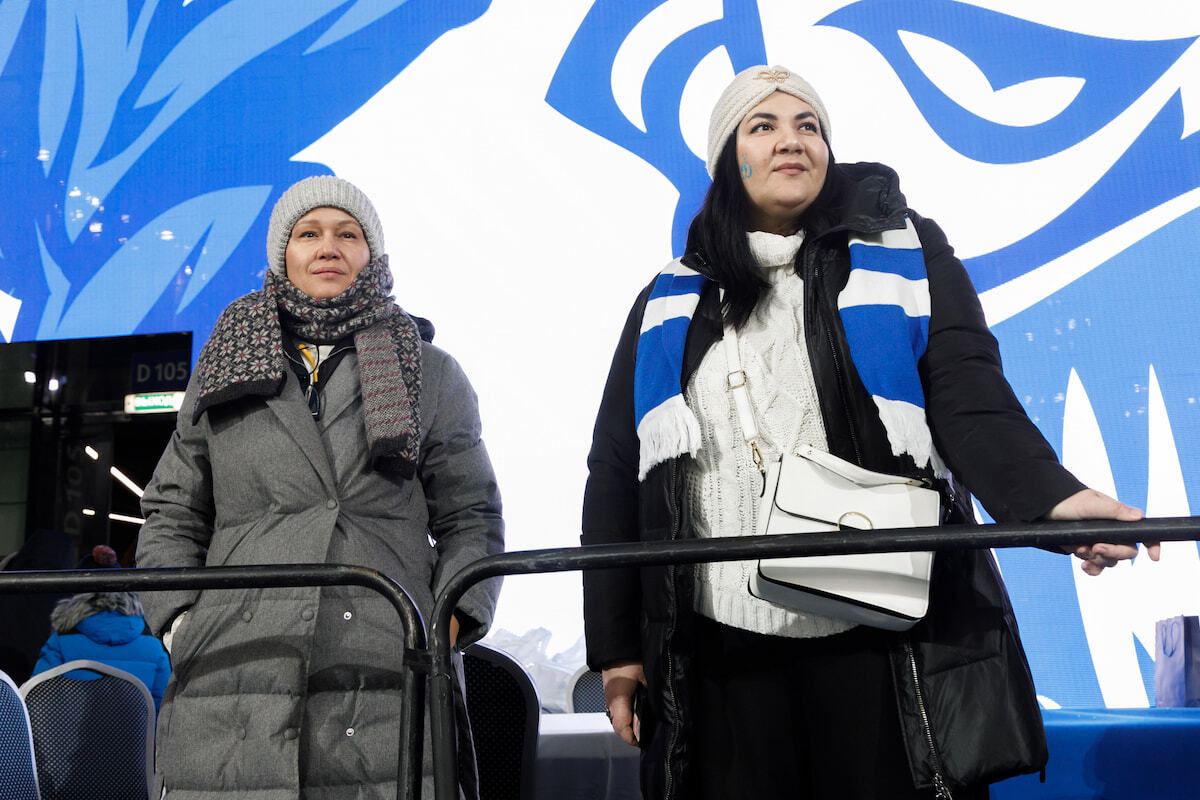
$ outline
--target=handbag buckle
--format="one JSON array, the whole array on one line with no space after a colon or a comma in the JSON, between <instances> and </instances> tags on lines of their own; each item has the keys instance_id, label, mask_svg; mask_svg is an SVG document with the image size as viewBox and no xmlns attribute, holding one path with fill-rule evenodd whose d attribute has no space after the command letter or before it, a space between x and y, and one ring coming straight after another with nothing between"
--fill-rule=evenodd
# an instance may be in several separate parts
<instances>
[{"instance_id":1,"label":"handbag buckle","mask_svg":"<svg viewBox=\"0 0 1200 800\"><path fill-rule=\"evenodd\" d=\"M748 442L751 449L753 462L760 472L765 478L767 472L764 459L759 449L757 439Z\"/></svg>"},{"instance_id":2,"label":"handbag buckle","mask_svg":"<svg viewBox=\"0 0 1200 800\"><path fill-rule=\"evenodd\" d=\"M844 526L860 530L873 530L874 526L870 518L866 515L857 511L847 511L838 518L836 525L839 530L843 528L845 523L855 518L860 519L864 522L866 526L850 524Z\"/></svg>"}]
</instances>

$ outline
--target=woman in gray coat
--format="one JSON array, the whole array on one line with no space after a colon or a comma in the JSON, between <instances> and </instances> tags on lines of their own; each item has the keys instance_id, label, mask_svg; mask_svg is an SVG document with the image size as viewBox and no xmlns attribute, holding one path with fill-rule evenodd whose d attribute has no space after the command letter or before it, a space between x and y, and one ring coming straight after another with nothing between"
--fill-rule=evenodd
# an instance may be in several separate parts
<instances>
[{"instance_id":1,"label":"woman in gray coat","mask_svg":"<svg viewBox=\"0 0 1200 800\"><path fill-rule=\"evenodd\" d=\"M463 565L504 548L500 498L481 434L475 394L456 361L429 342L432 327L409 316L394 302L381 225L370 201L356 187L334 176L303 179L284 193L271 214L267 246L270 267L263 289L233 302L220 317L198 360L174 434L143 497L144 524L136 553L139 567L164 567L328 562L366 566L384 572L405 587L427 619L441 585ZM263 800L395 797L399 705L397 659L400 637L397 615L387 600L364 588L146 592L146 619L170 650L175 671L159 719L158 776L169 800L188 800L222 792ZM491 620L499 585L493 581L466 594L455 612L452 632L460 646L482 637Z\"/></svg>"}]
</instances>

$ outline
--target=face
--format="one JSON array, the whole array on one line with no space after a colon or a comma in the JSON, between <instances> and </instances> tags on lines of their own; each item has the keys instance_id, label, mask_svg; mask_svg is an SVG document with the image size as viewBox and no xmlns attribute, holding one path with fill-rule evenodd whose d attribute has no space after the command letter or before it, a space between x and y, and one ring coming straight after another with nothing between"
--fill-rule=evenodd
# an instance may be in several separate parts
<instances>
[{"instance_id":1,"label":"face","mask_svg":"<svg viewBox=\"0 0 1200 800\"><path fill-rule=\"evenodd\" d=\"M355 218L338 208L320 207L310 211L299 219L293 227L285 252L286 275L293 285L314 299L327 299L341 294L367 265L370 259L370 252L364 233Z\"/></svg>"},{"instance_id":2,"label":"face","mask_svg":"<svg viewBox=\"0 0 1200 800\"><path fill-rule=\"evenodd\" d=\"M739 124L736 133L738 163L750 206L750 229L790 235L797 229L798 217L809 207L820 191L827 174L829 151L820 131L817 114L809 104L785 92L776 91L753 108Z\"/></svg>"}]
</instances>

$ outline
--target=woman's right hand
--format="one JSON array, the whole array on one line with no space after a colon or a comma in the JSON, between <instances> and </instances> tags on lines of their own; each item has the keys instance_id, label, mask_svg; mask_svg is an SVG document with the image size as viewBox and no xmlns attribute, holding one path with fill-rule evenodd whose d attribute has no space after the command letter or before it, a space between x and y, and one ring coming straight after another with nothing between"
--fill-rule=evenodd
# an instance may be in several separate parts
<instances>
[{"instance_id":1,"label":"woman's right hand","mask_svg":"<svg viewBox=\"0 0 1200 800\"><path fill-rule=\"evenodd\" d=\"M607 668L602 671L602 682L606 708L613 730L628 744L636 745L640 736L640 721L635 718L633 712L633 696L638 684L646 684L642 662L628 662Z\"/></svg>"}]
</instances>

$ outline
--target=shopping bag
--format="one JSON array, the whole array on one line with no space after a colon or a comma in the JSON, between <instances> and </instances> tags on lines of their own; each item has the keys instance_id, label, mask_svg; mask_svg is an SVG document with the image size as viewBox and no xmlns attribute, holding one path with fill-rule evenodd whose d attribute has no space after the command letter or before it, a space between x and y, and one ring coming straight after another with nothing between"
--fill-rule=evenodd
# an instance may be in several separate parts
<instances>
[{"instance_id":1,"label":"shopping bag","mask_svg":"<svg viewBox=\"0 0 1200 800\"><path fill-rule=\"evenodd\" d=\"M1155 693L1155 706L1160 707L1200 707L1200 616L1176 616L1156 622Z\"/></svg>"}]
</instances>

